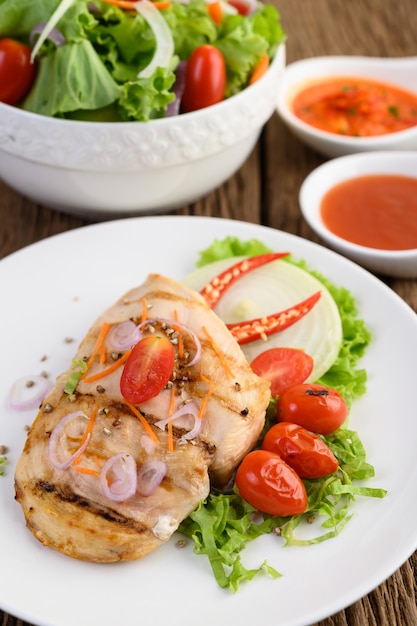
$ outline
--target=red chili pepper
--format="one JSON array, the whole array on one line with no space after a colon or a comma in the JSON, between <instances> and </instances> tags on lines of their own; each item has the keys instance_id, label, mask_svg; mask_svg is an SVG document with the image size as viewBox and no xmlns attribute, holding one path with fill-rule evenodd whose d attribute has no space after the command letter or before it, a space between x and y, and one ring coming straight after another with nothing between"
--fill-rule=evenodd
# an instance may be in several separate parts
<instances>
[{"instance_id":1,"label":"red chili pepper","mask_svg":"<svg viewBox=\"0 0 417 626\"><path fill-rule=\"evenodd\" d=\"M285 329L301 319L305 315L309 312L319 299L321 295L320 290L314 294L296 305L280 312L268 316L226 325L236 340L241 345L261 339L265 339L272 334Z\"/></svg>"},{"instance_id":2,"label":"red chili pepper","mask_svg":"<svg viewBox=\"0 0 417 626\"><path fill-rule=\"evenodd\" d=\"M269 253L246 258L221 273L212 279L200 292L206 301L210 308L214 308L227 289L244 275L261 266L272 261L289 255L288 251L283 253Z\"/></svg>"}]
</instances>

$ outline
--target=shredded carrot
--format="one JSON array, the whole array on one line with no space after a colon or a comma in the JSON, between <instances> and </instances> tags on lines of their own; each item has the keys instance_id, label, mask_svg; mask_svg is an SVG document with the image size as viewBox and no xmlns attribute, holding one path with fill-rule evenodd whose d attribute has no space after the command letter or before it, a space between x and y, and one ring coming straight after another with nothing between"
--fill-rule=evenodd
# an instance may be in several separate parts
<instances>
[{"instance_id":1,"label":"shredded carrot","mask_svg":"<svg viewBox=\"0 0 417 626\"><path fill-rule=\"evenodd\" d=\"M168 416L170 416L173 414L175 406L175 388L173 384L171 388L170 403L168 411Z\"/></svg>"},{"instance_id":2,"label":"shredded carrot","mask_svg":"<svg viewBox=\"0 0 417 626\"><path fill-rule=\"evenodd\" d=\"M92 432L95 422L98 411L98 406L99 405L95 404L91 412L87 425L86 429L79 447L81 448L87 440L91 439ZM74 459L71 465L76 465L79 461L83 454L85 450L84 450Z\"/></svg>"},{"instance_id":3,"label":"shredded carrot","mask_svg":"<svg viewBox=\"0 0 417 626\"><path fill-rule=\"evenodd\" d=\"M107 322L103 322L93 350L87 362L87 366L85 371L80 378L84 380L92 364L99 353L103 344L107 334L110 328L110 324Z\"/></svg>"},{"instance_id":4,"label":"shredded carrot","mask_svg":"<svg viewBox=\"0 0 417 626\"><path fill-rule=\"evenodd\" d=\"M136 2L128 0L104 0L102 1L115 6L119 8L127 10L136 10ZM159 9L162 10L171 6L171 1L157 1L153 2L154 6Z\"/></svg>"},{"instance_id":5,"label":"shredded carrot","mask_svg":"<svg viewBox=\"0 0 417 626\"><path fill-rule=\"evenodd\" d=\"M168 422L168 452L172 452L174 451L174 447L173 434L172 421Z\"/></svg>"},{"instance_id":6,"label":"shredded carrot","mask_svg":"<svg viewBox=\"0 0 417 626\"><path fill-rule=\"evenodd\" d=\"M84 467L79 467L77 466L72 468L78 472L82 473L96 476L100 476L100 472L96 470L89 468Z\"/></svg>"},{"instance_id":7,"label":"shredded carrot","mask_svg":"<svg viewBox=\"0 0 417 626\"><path fill-rule=\"evenodd\" d=\"M262 56L258 64L255 68L249 80L249 85L252 85L264 75L268 69L269 65L269 56L265 52Z\"/></svg>"},{"instance_id":8,"label":"shredded carrot","mask_svg":"<svg viewBox=\"0 0 417 626\"><path fill-rule=\"evenodd\" d=\"M223 353L217 345L205 327L201 327L208 340L211 346L216 353L223 367L230 377L233 377L233 374L227 361Z\"/></svg>"},{"instance_id":9,"label":"shredded carrot","mask_svg":"<svg viewBox=\"0 0 417 626\"><path fill-rule=\"evenodd\" d=\"M103 343L100 349L100 357L99 362L102 366L105 363L106 359L107 351L105 346L104 343Z\"/></svg>"},{"instance_id":10,"label":"shredded carrot","mask_svg":"<svg viewBox=\"0 0 417 626\"><path fill-rule=\"evenodd\" d=\"M109 367L93 375L88 378L84 379L84 382L87 383L93 382L102 378L110 374L119 368L127 359L132 351L132 348L126 352L117 360Z\"/></svg>"},{"instance_id":11,"label":"shredded carrot","mask_svg":"<svg viewBox=\"0 0 417 626\"><path fill-rule=\"evenodd\" d=\"M174 326L175 329L178 335L178 353L180 358L183 358L184 354L184 345L180 327L178 326ZM175 309L173 317L175 321L178 321L178 314L176 310Z\"/></svg>"},{"instance_id":12,"label":"shredded carrot","mask_svg":"<svg viewBox=\"0 0 417 626\"><path fill-rule=\"evenodd\" d=\"M141 302L142 306L142 309L141 322L143 322L147 320L147 303L146 298L142 298Z\"/></svg>"},{"instance_id":13,"label":"shredded carrot","mask_svg":"<svg viewBox=\"0 0 417 626\"><path fill-rule=\"evenodd\" d=\"M144 428L155 443L159 444L159 441L148 422L147 421L136 407L125 399L125 402L132 412L140 421Z\"/></svg>"},{"instance_id":14,"label":"shredded carrot","mask_svg":"<svg viewBox=\"0 0 417 626\"><path fill-rule=\"evenodd\" d=\"M212 2L209 2L207 5L208 12L211 18L217 26L219 26L223 18L223 11L221 3L222 2L216 1Z\"/></svg>"},{"instance_id":15,"label":"shredded carrot","mask_svg":"<svg viewBox=\"0 0 417 626\"><path fill-rule=\"evenodd\" d=\"M199 409L198 416L200 418L202 418L209 400L213 394L215 389L214 383L200 372L200 377L202 381L206 383L209 387L209 389L202 402Z\"/></svg>"}]
</instances>

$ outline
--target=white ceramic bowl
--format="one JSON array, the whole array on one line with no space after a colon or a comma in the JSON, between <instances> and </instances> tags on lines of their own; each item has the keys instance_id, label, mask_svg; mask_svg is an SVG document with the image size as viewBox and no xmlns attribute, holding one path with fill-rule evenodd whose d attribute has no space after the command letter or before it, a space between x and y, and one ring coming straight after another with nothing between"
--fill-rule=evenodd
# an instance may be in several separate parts
<instances>
[{"instance_id":1,"label":"white ceramic bowl","mask_svg":"<svg viewBox=\"0 0 417 626\"><path fill-rule=\"evenodd\" d=\"M38 203L72 214L99 219L174 209L202 197L220 185L239 169L251 152L264 125L275 111L279 85L285 65L285 45L282 43L267 73L257 82L238 94L216 105L187 114L145 122L108 123L61 120L34 114L0 103L0 176L9 186Z\"/></svg>"},{"instance_id":2,"label":"white ceramic bowl","mask_svg":"<svg viewBox=\"0 0 417 626\"><path fill-rule=\"evenodd\" d=\"M355 137L343 136L319 130L297 118L291 110L291 103L296 95L312 80L334 77L365 77L397 86L417 94L417 57L397 58L387 58L344 56L329 56L312 58L295 62L287 66L280 86L277 110L282 120L299 139L318 152L328 157L336 157L359 152L386 150L417 150L417 127L376 137Z\"/></svg>"},{"instance_id":3,"label":"white ceramic bowl","mask_svg":"<svg viewBox=\"0 0 417 626\"><path fill-rule=\"evenodd\" d=\"M394 152L374 152L350 155L331 160L316 168L305 180L300 188L299 201L303 216L309 225L328 246L366 268L376 273L402 278L417 278L417 249L393 251L370 248L352 243L330 232L325 225L320 214L321 201L325 193L334 186L341 182L354 177L370 174L379 174L400 175L417 178L417 152L409 151L398 151Z\"/></svg>"}]
</instances>

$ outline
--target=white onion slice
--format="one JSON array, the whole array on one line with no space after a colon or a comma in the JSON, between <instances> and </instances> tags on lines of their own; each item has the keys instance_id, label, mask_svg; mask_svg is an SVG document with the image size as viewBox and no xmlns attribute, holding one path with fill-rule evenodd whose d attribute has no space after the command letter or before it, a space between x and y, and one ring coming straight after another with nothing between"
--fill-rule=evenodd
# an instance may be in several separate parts
<instances>
[{"instance_id":1,"label":"white onion slice","mask_svg":"<svg viewBox=\"0 0 417 626\"><path fill-rule=\"evenodd\" d=\"M112 349L125 351L129 349L138 342L142 335L142 334L138 326L131 320L126 321L112 326L107 336L107 341Z\"/></svg>"},{"instance_id":2,"label":"white onion slice","mask_svg":"<svg viewBox=\"0 0 417 626\"><path fill-rule=\"evenodd\" d=\"M148 24L153 32L156 42L156 47L154 55L150 63L138 73L138 78L149 78L158 67L168 67L174 53L174 42L171 31L159 10L148 0L141 0L135 4L136 11L141 14Z\"/></svg>"},{"instance_id":3,"label":"white onion slice","mask_svg":"<svg viewBox=\"0 0 417 626\"><path fill-rule=\"evenodd\" d=\"M42 45L49 36L51 32L55 27L61 18L70 7L73 3L73 0L62 0L46 24L37 41L32 51L31 57L32 64L38 52Z\"/></svg>"},{"instance_id":4,"label":"white onion slice","mask_svg":"<svg viewBox=\"0 0 417 626\"><path fill-rule=\"evenodd\" d=\"M245 275L228 289L214 309L217 314L226 324L269 315L288 308L295 305L314 293L321 291L321 297L309 313L290 327L272 335L265 341L261 340L243 345L242 350L250 363L261 352L274 347L291 347L305 350L314 360L314 369L307 382L314 382L326 372L338 357L343 338L342 327L339 311L333 297L322 283L308 272L292 264L282 260L277 260L262 266ZM239 256L207 265L193 272L182 281L185 285L197 291L201 290L210 280L233 264L239 261Z\"/></svg>"},{"instance_id":5,"label":"white onion slice","mask_svg":"<svg viewBox=\"0 0 417 626\"><path fill-rule=\"evenodd\" d=\"M153 494L162 481L166 474L167 468L166 463L161 460L152 459L142 464L137 473L137 491L142 497L147 497Z\"/></svg>"},{"instance_id":6,"label":"white onion slice","mask_svg":"<svg viewBox=\"0 0 417 626\"><path fill-rule=\"evenodd\" d=\"M104 464L100 473L100 484L104 495L111 500L115 502L122 502L130 498L135 494L137 486L137 473L136 462L132 455L121 452L110 457Z\"/></svg>"},{"instance_id":7,"label":"white onion slice","mask_svg":"<svg viewBox=\"0 0 417 626\"><path fill-rule=\"evenodd\" d=\"M194 421L193 426L187 433L182 436L182 439L189 440L193 439L200 433L202 426L202 418L198 416L199 410L197 406L194 402L188 402L182 406L170 416L156 422L155 425L163 431L169 422L173 422L179 418L188 415L192 417Z\"/></svg>"},{"instance_id":8,"label":"white onion slice","mask_svg":"<svg viewBox=\"0 0 417 626\"><path fill-rule=\"evenodd\" d=\"M175 320L164 318L154 317L156 318L151 318L139 324L138 328L141 329L145 327L154 323L159 323L166 324L173 328L177 327L182 329L189 333L191 336L196 348L196 353L193 359L188 363L188 367L194 365L200 361L202 353L202 348L201 343L198 337L194 331L188 326L182 323Z\"/></svg>"},{"instance_id":9,"label":"white onion slice","mask_svg":"<svg viewBox=\"0 0 417 626\"><path fill-rule=\"evenodd\" d=\"M10 395L9 402L9 406L14 410L20 411L33 409L39 406L46 396L50 387L49 381L43 376L37 375L35 376L24 376L20 378L13 384Z\"/></svg>"},{"instance_id":10,"label":"white onion slice","mask_svg":"<svg viewBox=\"0 0 417 626\"><path fill-rule=\"evenodd\" d=\"M85 449L89 443L90 437L87 437L83 444L70 456L65 461L59 461L57 457L57 448L60 440L68 423L80 417L84 419L88 422L89 418L83 411L77 410L79 411L72 412L63 417L54 428L49 439L48 446L48 453L49 459L54 467L61 470L67 469L72 463ZM81 436L85 433L78 433Z\"/></svg>"}]
</instances>

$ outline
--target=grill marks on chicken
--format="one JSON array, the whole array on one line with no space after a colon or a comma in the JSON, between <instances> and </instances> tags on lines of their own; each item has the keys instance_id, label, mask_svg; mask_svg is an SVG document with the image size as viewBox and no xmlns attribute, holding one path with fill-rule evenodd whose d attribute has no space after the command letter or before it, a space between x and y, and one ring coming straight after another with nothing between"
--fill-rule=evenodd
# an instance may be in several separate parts
<instances>
[{"instance_id":1,"label":"grill marks on chicken","mask_svg":"<svg viewBox=\"0 0 417 626\"><path fill-rule=\"evenodd\" d=\"M89 378L109 367L112 361L111 349L107 347L105 359L96 358L87 375L79 381L75 393L70 396L63 391L73 366L57 378L56 384L42 405L29 433L15 472L16 499L22 507L28 528L43 544L75 558L99 562L139 559L167 541L186 517L208 496L211 483L219 486L227 483L241 459L255 444L262 429L270 395L269 385L252 372L240 348L223 323L206 304L199 294L168 278L153 274L141 286L131 290L103 314L93 325L80 345L74 359L88 359L91 355L104 322L113 326L130 319L140 325L146 301L148 318L175 320L185 326L180 329L184 354L180 355L177 343L174 371L170 383L156 396L131 409L119 391L123 365L97 381L88 382ZM149 495L143 496L137 491L121 503L107 497L100 487L100 473L107 460L121 452L131 456L139 469L149 461L162 461L167 470L158 487ZM81 443L89 416L96 411L90 439L82 454L66 469L58 469L51 461L49 442L51 434L64 417L76 410L84 414L68 423L56 449L60 461L75 454ZM196 434L188 440L187 436L195 426L196 418L186 412L172 423L172 436L168 426L160 427L158 422L189 403L198 406L201 413ZM150 327L142 324L143 334L165 332L165 324L158 321ZM189 367L196 350L192 335L185 328L194 333L201 345L201 359Z\"/></svg>"}]
</instances>

